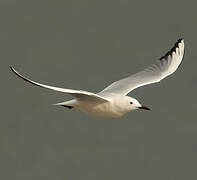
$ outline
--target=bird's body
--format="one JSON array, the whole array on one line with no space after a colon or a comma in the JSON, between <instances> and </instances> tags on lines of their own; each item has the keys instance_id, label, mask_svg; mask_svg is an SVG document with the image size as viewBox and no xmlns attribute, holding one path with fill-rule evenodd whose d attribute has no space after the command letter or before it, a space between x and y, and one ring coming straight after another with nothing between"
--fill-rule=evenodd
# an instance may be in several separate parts
<instances>
[{"instance_id":1,"label":"bird's body","mask_svg":"<svg viewBox=\"0 0 197 180\"><path fill-rule=\"evenodd\" d=\"M97 94L86 91L61 88L45 85L31 80L25 77L18 73L15 69L11 67L11 70L18 76L24 80L32 84L37 86L54 90L67 93L75 97L75 99L61 103L53 104L65 107L71 109L76 108L86 113L93 114L101 116L110 117L120 117L132 110L139 109L151 110L147 107L142 105L134 98L127 96L128 93L134 89L149 84L158 82L175 72L182 60L184 55L184 43L183 39L179 39L175 44L171 50L161 57L159 61L142 71L113 83Z\"/></svg>"},{"instance_id":2,"label":"bird's body","mask_svg":"<svg viewBox=\"0 0 197 180\"><path fill-rule=\"evenodd\" d=\"M118 98L108 102L106 102L99 104L97 104L93 102L79 101L78 108L80 110L83 112L90 114L106 117L120 117L124 115L126 113L130 111L126 109L125 106L121 106L121 104L124 104L124 100L123 102L121 98ZM117 104L117 101L118 99L120 100Z\"/></svg>"},{"instance_id":3,"label":"bird's body","mask_svg":"<svg viewBox=\"0 0 197 180\"><path fill-rule=\"evenodd\" d=\"M80 100L74 99L70 101L65 102L56 104L54 105L61 105L66 107L66 106L70 107L74 107L85 113L92 114L100 116L109 117L113 117L115 118L120 117L132 110L136 109L136 107L135 106L131 106L130 102L133 101L135 101L135 99L128 96L125 96L113 95L112 94L107 96L108 102L99 103L96 101Z\"/></svg>"}]
</instances>

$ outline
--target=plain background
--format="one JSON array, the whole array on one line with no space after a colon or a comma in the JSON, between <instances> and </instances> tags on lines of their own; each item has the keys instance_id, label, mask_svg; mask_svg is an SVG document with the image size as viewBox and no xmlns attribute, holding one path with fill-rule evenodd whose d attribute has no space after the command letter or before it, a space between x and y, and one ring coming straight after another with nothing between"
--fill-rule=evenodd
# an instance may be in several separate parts
<instances>
[{"instance_id":1,"label":"plain background","mask_svg":"<svg viewBox=\"0 0 197 180\"><path fill-rule=\"evenodd\" d=\"M137 0L67 0L63 1L39 0L0 0L0 36L1 98L0 141L0 179L31 180L60 180L64 179L73 180L131 180L167 180L197 180L197 120L196 116L197 80L196 70L197 62L196 39L197 25L196 1L160 0L141 1ZM81 89L97 92L114 81L143 69L165 54L181 36L185 39L186 49L185 57L180 67L173 76L168 77L160 83L147 86L138 89L129 94L138 99L142 103L152 108L152 112L144 111L134 111L118 119L105 118L87 115L76 110L68 110L61 107L55 107L50 104L72 99L69 95L32 86L15 76L9 69L9 65L14 66L18 71L39 82L62 87Z\"/></svg>"}]
</instances>

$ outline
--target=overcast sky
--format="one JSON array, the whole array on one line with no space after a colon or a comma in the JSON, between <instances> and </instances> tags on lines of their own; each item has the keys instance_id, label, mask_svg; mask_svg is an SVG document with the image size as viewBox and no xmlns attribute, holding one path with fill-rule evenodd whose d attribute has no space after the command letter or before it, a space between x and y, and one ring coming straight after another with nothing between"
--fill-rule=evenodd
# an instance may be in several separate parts
<instances>
[{"instance_id":1,"label":"overcast sky","mask_svg":"<svg viewBox=\"0 0 197 180\"><path fill-rule=\"evenodd\" d=\"M196 116L197 82L197 76L196 72L197 62L196 37L197 1L160 0L156 1L122 0L71 0L61 1L33 0L0 0L0 25L1 91L0 150L0 179L33 180L60 180L64 179L73 180L118 180L122 179L147 180L197 180L196 166L197 158L197 120ZM138 71L153 63L168 51L179 38L185 38L186 53L184 60L176 73L157 84L147 86L137 89L129 94L152 109L152 111L134 111L118 119L105 118L88 115L78 111L51 106L51 104L72 99L69 95L40 88L28 84L17 77L8 69L9 65L14 66L18 71L39 82L61 87L88 90L94 92L98 92L114 81Z\"/></svg>"}]
</instances>

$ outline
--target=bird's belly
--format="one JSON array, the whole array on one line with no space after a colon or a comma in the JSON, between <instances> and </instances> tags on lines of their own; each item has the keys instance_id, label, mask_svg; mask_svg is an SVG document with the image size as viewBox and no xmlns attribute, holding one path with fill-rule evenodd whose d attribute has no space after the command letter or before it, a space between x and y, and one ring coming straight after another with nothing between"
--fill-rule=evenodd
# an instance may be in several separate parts
<instances>
[{"instance_id":1,"label":"bird's belly","mask_svg":"<svg viewBox=\"0 0 197 180\"><path fill-rule=\"evenodd\" d=\"M122 116L126 113L121 112L117 109L113 107L112 107L110 103L104 103L100 104L96 104L98 105L92 104L84 104L77 108L83 112L90 114L92 114L100 116L117 118Z\"/></svg>"}]
</instances>

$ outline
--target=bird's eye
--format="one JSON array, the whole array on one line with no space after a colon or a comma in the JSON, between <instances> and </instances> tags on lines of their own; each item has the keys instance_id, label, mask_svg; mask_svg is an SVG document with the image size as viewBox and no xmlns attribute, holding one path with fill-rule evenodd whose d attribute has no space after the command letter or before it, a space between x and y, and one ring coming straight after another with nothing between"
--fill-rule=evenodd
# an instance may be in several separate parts
<instances>
[{"instance_id":1,"label":"bird's eye","mask_svg":"<svg viewBox=\"0 0 197 180\"><path fill-rule=\"evenodd\" d=\"M133 104L133 102L130 102L130 104Z\"/></svg>"}]
</instances>

